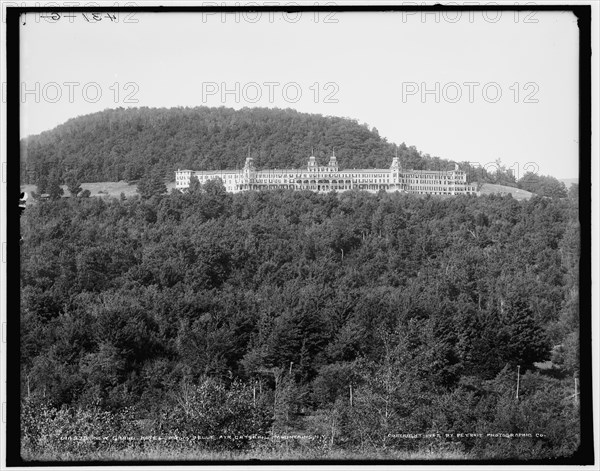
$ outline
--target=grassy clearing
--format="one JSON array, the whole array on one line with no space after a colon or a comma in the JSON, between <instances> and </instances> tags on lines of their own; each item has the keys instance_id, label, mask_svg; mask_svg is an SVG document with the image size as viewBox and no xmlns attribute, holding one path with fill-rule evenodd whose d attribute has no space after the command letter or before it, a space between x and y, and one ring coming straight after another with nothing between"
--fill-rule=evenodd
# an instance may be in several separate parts
<instances>
[{"instance_id":1,"label":"grassy clearing","mask_svg":"<svg viewBox=\"0 0 600 471\"><path fill-rule=\"evenodd\" d=\"M130 184L124 181L120 181L118 182L106 182L84 183L81 184L82 190L89 190L92 196L103 196L119 198L122 192L127 198L137 195L137 184ZM24 191L30 194L37 191L36 185L31 184L21 185L21 191ZM166 184L168 192L170 192L172 188L175 188L175 182L170 182ZM66 185L62 185L65 197L70 196Z\"/></svg>"},{"instance_id":2,"label":"grassy clearing","mask_svg":"<svg viewBox=\"0 0 600 471\"><path fill-rule=\"evenodd\" d=\"M534 194L525 190L507 186L494 184L484 183L480 190L480 195L484 195L495 194L499 193L502 194L511 194L514 199L521 200L526 200L531 198Z\"/></svg>"}]
</instances>

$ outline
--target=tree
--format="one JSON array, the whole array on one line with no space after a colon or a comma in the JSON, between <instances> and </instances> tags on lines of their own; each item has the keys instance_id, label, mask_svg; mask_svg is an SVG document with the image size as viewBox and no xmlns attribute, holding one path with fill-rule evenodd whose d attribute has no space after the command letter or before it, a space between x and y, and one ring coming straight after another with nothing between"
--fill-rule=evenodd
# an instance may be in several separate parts
<instances>
[{"instance_id":1,"label":"tree","mask_svg":"<svg viewBox=\"0 0 600 471\"><path fill-rule=\"evenodd\" d=\"M197 384L190 384L187 378L174 388L172 402L162 413L160 426L170 433L177 432L183 435L211 436L215 439L204 442L206 447L221 449L236 449L245 448L251 445L250 435L264 435L268 433L272 420L268 404L263 397L256 397L256 393L250 385L235 381L228 388L216 378L200 377Z\"/></svg>"},{"instance_id":2,"label":"tree","mask_svg":"<svg viewBox=\"0 0 600 471\"><path fill-rule=\"evenodd\" d=\"M148 199L154 196L163 194L167 192L167 189L164 180L163 176L159 170L152 170L147 172L140 180L138 184L137 191L141 195L143 199Z\"/></svg>"},{"instance_id":3,"label":"tree","mask_svg":"<svg viewBox=\"0 0 600 471\"><path fill-rule=\"evenodd\" d=\"M210 179L203 185L203 189L206 194L212 196L223 196L226 192L225 187L223 181L219 178L214 179Z\"/></svg>"},{"instance_id":4,"label":"tree","mask_svg":"<svg viewBox=\"0 0 600 471\"><path fill-rule=\"evenodd\" d=\"M534 362L543 361L549 359L550 349L545 331L535 320L531 309L524 300L517 297L508 301L502 321L502 325L499 332L499 343L497 350L503 360L507 363L514 365L520 365L523 369L531 368Z\"/></svg>"},{"instance_id":5,"label":"tree","mask_svg":"<svg viewBox=\"0 0 600 471\"><path fill-rule=\"evenodd\" d=\"M73 197L77 197L77 196L82 190L79 180L78 180L76 175L74 172L70 172L67 176L66 181L68 191L70 192Z\"/></svg>"},{"instance_id":6,"label":"tree","mask_svg":"<svg viewBox=\"0 0 600 471\"><path fill-rule=\"evenodd\" d=\"M570 187L568 191L568 195L577 205L579 198L579 184L577 183L573 183Z\"/></svg>"},{"instance_id":7,"label":"tree","mask_svg":"<svg viewBox=\"0 0 600 471\"><path fill-rule=\"evenodd\" d=\"M538 175L532 172L528 172L518 181L518 187L544 197L557 198L563 198L567 197L567 190L565 184L552 176Z\"/></svg>"},{"instance_id":8,"label":"tree","mask_svg":"<svg viewBox=\"0 0 600 471\"><path fill-rule=\"evenodd\" d=\"M198 178L192 176L188 190L188 193L193 194L198 194L202 192L203 185L200 182Z\"/></svg>"},{"instance_id":9,"label":"tree","mask_svg":"<svg viewBox=\"0 0 600 471\"><path fill-rule=\"evenodd\" d=\"M47 187L47 191L49 195L51 200L57 200L61 198L64 193L64 191L60 185L60 182L57 174L54 172L49 176Z\"/></svg>"},{"instance_id":10,"label":"tree","mask_svg":"<svg viewBox=\"0 0 600 471\"><path fill-rule=\"evenodd\" d=\"M43 175L40 175L37 181L37 194L41 196L41 195L46 193L48 184L48 180L46 176L47 175L41 174Z\"/></svg>"}]
</instances>

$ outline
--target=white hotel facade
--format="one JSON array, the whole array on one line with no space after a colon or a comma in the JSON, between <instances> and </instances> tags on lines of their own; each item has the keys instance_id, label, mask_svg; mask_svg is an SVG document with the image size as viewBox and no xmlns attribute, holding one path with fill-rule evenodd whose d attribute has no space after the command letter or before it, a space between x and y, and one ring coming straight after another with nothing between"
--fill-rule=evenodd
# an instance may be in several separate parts
<instances>
[{"instance_id":1,"label":"white hotel facade","mask_svg":"<svg viewBox=\"0 0 600 471\"><path fill-rule=\"evenodd\" d=\"M314 156L309 156L307 169L274 169L256 170L252 157L247 157L243 170L226 170L204 171L176 170L176 188L182 190L189 187L192 178L196 178L203 184L209 180L219 178L223 181L226 191L234 193L251 190L276 189L310 190L317 192L342 191L355 189L373 192L382 190L390 192L396 191L409 193L438 195L477 194L476 184L467 183L466 174L455 165L455 169L450 171L414 170L402 170L398 157L394 157L391 167L387 169L339 169L335 153L330 158L327 166L319 166Z\"/></svg>"}]
</instances>

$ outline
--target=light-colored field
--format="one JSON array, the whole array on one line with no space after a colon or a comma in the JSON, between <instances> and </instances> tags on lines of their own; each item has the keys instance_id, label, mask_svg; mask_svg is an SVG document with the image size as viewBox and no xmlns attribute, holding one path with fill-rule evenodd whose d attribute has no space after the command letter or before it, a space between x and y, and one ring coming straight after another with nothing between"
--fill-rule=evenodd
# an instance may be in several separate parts
<instances>
[{"instance_id":1,"label":"light-colored field","mask_svg":"<svg viewBox=\"0 0 600 471\"><path fill-rule=\"evenodd\" d=\"M130 184L124 181L120 181L118 182L106 182L84 183L81 184L82 190L89 190L92 196L107 196L119 198L122 192L127 197L131 197L137 194L137 184ZM36 191L36 186L29 184L27 185L22 185L20 190L29 193ZM166 184L169 193L175 186L175 182L171 182ZM64 196L70 196L66 186L63 184Z\"/></svg>"},{"instance_id":2,"label":"light-colored field","mask_svg":"<svg viewBox=\"0 0 600 471\"><path fill-rule=\"evenodd\" d=\"M480 195L499 194L505 195L510 193L512 197L518 200L523 200L530 199L534 194L530 192L520 189L512 187L501 185L494 184L484 183L480 190Z\"/></svg>"}]
</instances>

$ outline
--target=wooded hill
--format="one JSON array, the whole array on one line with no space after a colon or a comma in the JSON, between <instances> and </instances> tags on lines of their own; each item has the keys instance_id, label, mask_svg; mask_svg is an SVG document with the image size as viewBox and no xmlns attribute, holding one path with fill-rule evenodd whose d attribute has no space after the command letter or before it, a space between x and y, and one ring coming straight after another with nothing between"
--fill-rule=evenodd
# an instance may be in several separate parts
<instances>
[{"instance_id":1,"label":"wooded hill","mask_svg":"<svg viewBox=\"0 0 600 471\"><path fill-rule=\"evenodd\" d=\"M334 148L342 168L388 168L397 150L403 167L413 169L453 169L452 162L421 153L415 147L390 143L378 134L377 129L352 119L303 113L288 109L245 108L240 110L207 107L159 109L142 107L138 108L108 110L72 119L54 129L21 140L21 183L36 184L41 176L47 177L55 170L63 183L68 173L73 172L80 182L135 180L152 171L160 171L168 179L174 179L173 171L179 168L201 170L241 168L249 152L259 168L304 168L313 147L315 156L324 164Z\"/></svg>"},{"instance_id":2,"label":"wooded hill","mask_svg":"<svg viewBox=\"0 0 600 471\"><path fill-rule=\"evenodd\" d=\"M353 191L327 194L283 190L229 194L218 180L168 193L163 181L177 168L209 169L241 167L249 148L259 167L303 167L312 146L323 163L333 146L343 167L387 167L397 148L371 129L352 120L299 113L291 110L183 108L169 109L113 109L69 121L53 130L23 141L22 178L46 189L51 198L30 206L21 217L20 269L21 453L30 459L108 459L176 456L185 458L238 456L326 458L352 455L397 458L401 452L471 459L534 459L570 457L580 444L578 385L579 369L579 200L577 184L567 192L556 179L531 175L505 183L546 194L523 201L492 195L446 198ZM61 179L74 197L83 192L78 182L139 180L137 195L114 198L62 198ZM182 445L172 442L68 441L66 436L147 436L236 437ZM397 149L404 167L440 169L453 165L401 144ZM273 436L298 432L320 440L278 444ZM402 433L427 434L436 440L401 438ZM488 433L525 434L518 439L487 437ZM503 185L508 173L481 176ZM466 433L481 434L479 438L458 437Z\"/></svg>"}]
</instances>

